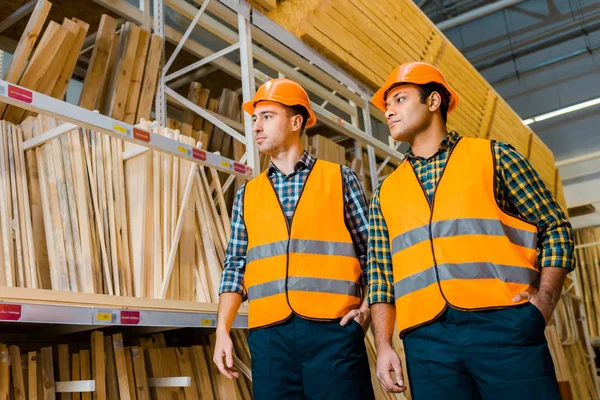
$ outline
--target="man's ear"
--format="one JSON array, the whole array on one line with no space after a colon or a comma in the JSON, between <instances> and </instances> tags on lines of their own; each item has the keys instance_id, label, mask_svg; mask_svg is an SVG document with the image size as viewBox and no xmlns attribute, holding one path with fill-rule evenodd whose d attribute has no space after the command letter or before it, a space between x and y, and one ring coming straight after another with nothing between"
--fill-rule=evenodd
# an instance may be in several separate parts
<instances>
[{"instance_id":1,"label":"man's ear","mask_svg":"<svg viewBox=\"0 0 600 400\"><path fill-rule=\"evenodd\" d=\"M301 129L303 121L303 117L299 114L297 114L292 117L292 130L294 131L298 131Z\"/></svg>"},{"instance_id":2,"label":"man's ear","mask_svg":"<svg viewBox=\"0 0 600 400\"><path fill-rule=\"evenodd\" d=\"M431 112L434 112L441 107L442 101L441 95L438 92L434 91L429 97L428 106Z\"/></svg>"}]
</instances>

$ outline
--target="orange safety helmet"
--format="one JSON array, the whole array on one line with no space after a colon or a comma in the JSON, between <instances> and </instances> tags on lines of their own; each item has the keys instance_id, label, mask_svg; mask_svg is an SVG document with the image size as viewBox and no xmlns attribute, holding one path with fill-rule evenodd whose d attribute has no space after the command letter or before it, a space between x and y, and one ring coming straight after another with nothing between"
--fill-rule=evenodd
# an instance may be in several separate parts
<instances>
[{"instance_id":1,"label":"orange safety helmet","mask_svg":"<svg viewBox=\"0 0 600 400\"><path fill-rule=\"evenodd\" d=\"M422 85L434 82L443 85L450 94L450 103L448 109L448 114L455 110L458 105L459 101L458 95L450 86L439 69L429 64L422 62L409 62L400 65L393 70L386 80L385 84L375 93L371 100L374 105L379 109L384 112L386 111L386 95L388 90L394 85L398 83L407 83L411 84Z\"/></svg>"},{"instance_id":2,"label":"orange safety helmet","mask_svg":"<svg viewBox=\"0 0 600 400\"><path fill-rule=\"evenodd\" d=\"M248 114L252 115L254 111L256 104L261 101L271 101L280 103L286 106L301 106L305 108L309 116L306 122L306 128L310 127L316 124L317 120L315 114L313 113L310 100L305 90L296 82L286 78L278 78L269 81L260 86L252 100L243 104L242 107Z\"/></svg>"}]
</instances>

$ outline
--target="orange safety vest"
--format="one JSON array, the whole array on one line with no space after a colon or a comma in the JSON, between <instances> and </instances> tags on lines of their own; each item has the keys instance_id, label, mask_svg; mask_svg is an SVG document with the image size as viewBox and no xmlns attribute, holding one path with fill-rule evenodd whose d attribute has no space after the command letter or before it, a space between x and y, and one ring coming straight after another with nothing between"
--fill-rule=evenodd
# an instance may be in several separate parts
<instances>
[{"instance_id":1,"label":"orange safety vest","mask_svg":"<svg viewBox=\"0 0 600 400\"><path fill-rule=\"evenodd\" d=\"M436 319L448 305L457 309L476 310L514 306L512 299L517 293L536 290L540 273L536 266L537 229L535 225L501 210L496 201L494 188L495 162L491 140L461 138L451 153L438 184L431 204L410 162L404 161L383 183L380 190L380 201L382 213L388 228L391 245L397 323L400 334Z\"/></svg>"},{"instance_id":2,"label":"orange safety vest","mask_svg":"<svg viewBox=\"0 0 600 400\"><path fill-rule=\"evenodd\" d=\"M247 261L244 281L249 301L249 329L277 324L285 320L293 313L305 318L320 320L333 320L341 317L351 310L359 307L361 299L360 277L361 269L350 233L345 224L344 209L343 179L340 165L317 160L310 171L290 224L286 218L272 182L265 172L246 184L243 209L243 217L248 236Z\"/></svg>"}]
</instances>

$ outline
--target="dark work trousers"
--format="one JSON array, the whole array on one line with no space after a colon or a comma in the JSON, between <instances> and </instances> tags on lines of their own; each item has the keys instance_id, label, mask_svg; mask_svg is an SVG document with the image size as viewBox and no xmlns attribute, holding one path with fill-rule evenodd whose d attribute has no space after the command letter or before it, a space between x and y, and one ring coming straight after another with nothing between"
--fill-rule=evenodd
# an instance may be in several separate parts
<instances>
[{"instance_id":1,"label":"dark work trousers","mask_svg":"<svg viewBox=\"0 0 600 400\"><path fill-rule=\"evenodd\" d=\"M544 334L545 322L542 313L531 303L505 309L470 312L448 308L438 320L408 333L404 338L408 377L414 400L442 399L463 400L479 399L542 400L561 400L552 360Z\"/></svg>"},{"instance_id":2,"label":"dark work trousers","mask_svg":"<svg viewBox=\"0 0 600 400\"><path fill-rule=\"evenodd\" d=\"M363 329L357 322L353 321L342 328L338 321L324 322L307 320L294 315L283 323L273 326L251 330L248 339L252 361L253 392L255 400L302 400L370 400L374 399Z\"/></svg>"}]
</instances>

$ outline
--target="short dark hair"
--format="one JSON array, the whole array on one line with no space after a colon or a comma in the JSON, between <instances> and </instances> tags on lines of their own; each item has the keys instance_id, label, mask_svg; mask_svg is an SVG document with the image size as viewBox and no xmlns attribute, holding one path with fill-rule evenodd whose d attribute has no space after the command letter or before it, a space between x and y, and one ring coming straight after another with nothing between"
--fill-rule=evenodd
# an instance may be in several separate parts
<instances>
[{"instance_id":1,"label":"short dark hair","mask_svg":"<svg viewBox=\"0 0 600 400\"><path fill-rule=\"evenodd\" d=\"M420 90L421 103L426 105L426 101L430 95L434 92L440 93L441 99L441 104L439 108L441 113L442 118L445 124L447 121L447 115L450 102L450 94L444 86L434 82L423 84L424 85L415 84ZM385 93L384 98L386 99L389 92L395 88L399 86L407 85L404 83L396 83L389 88Z\"/></svg>"},{"instance_id":2,"label":"short dark hair","mask_svg":"<svg viewBox=\"0 0 600 400\"><path fill-rule=\"evenodd\" d=\"M305 107L298 105L294 105L296 106L288 106L288 115L291 117L298 115L299 115L303 118L300 133L301 134L304 132L309 116L308 112Z\"/></svg>"}]
</instances>

